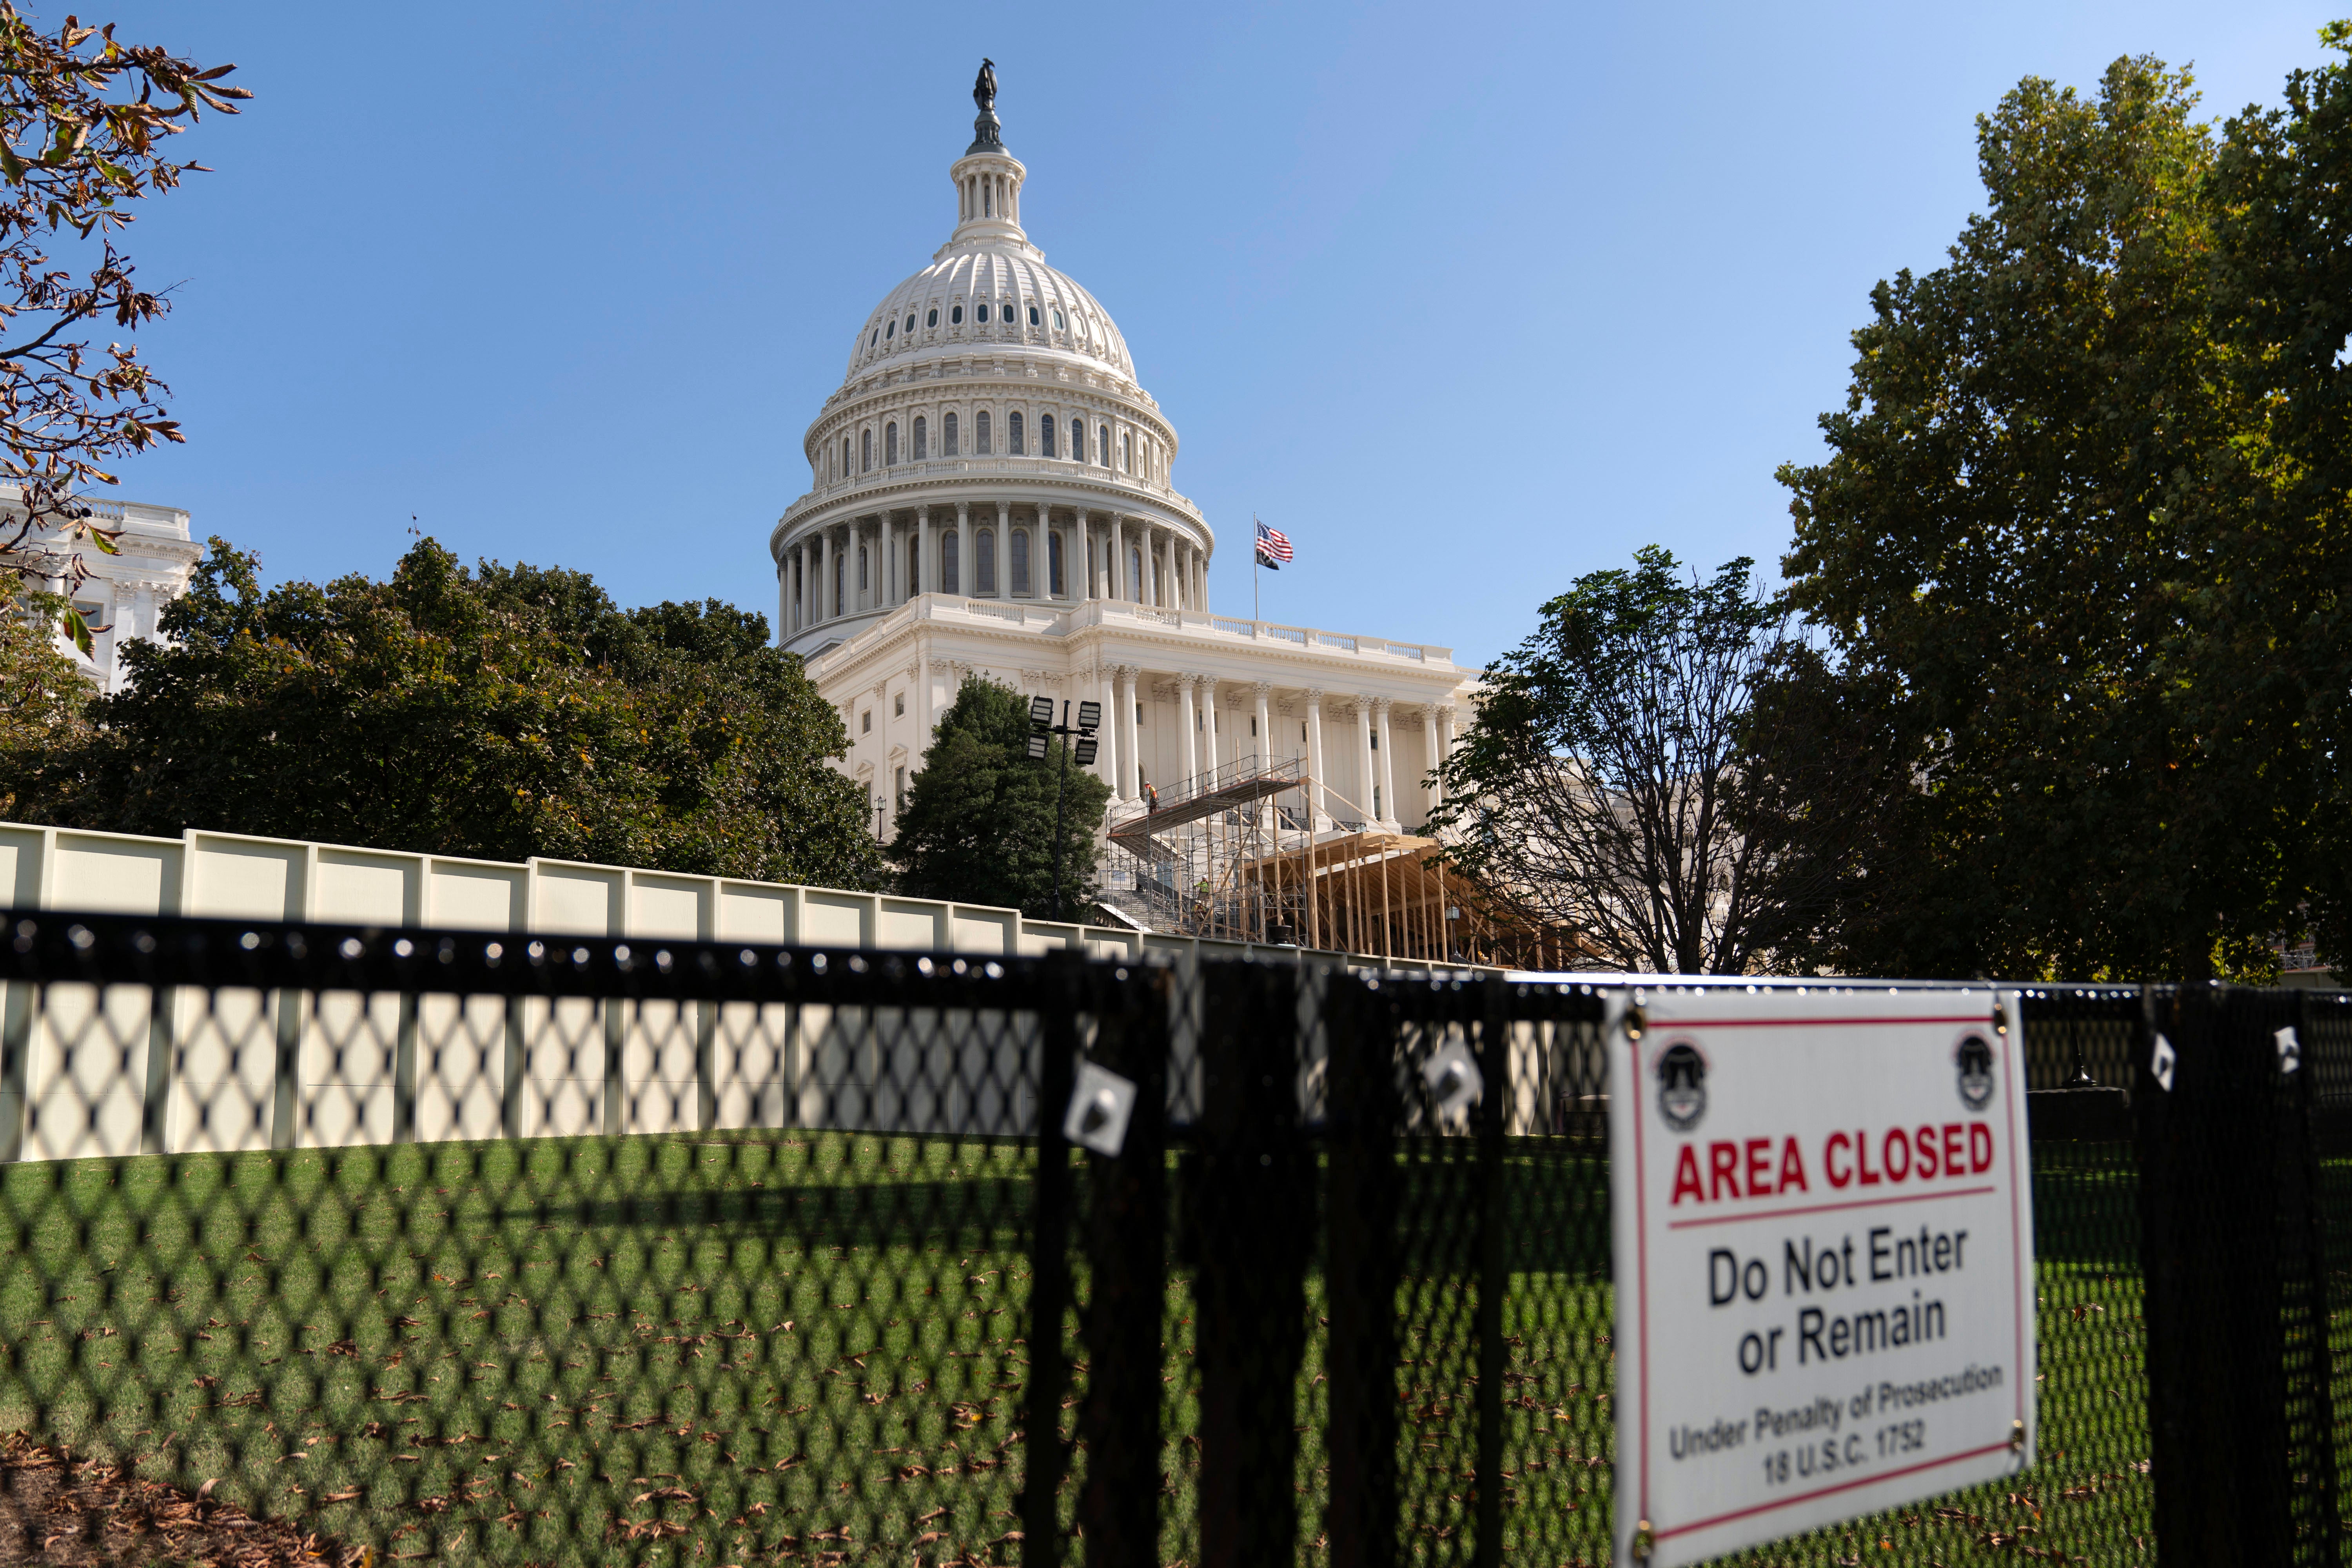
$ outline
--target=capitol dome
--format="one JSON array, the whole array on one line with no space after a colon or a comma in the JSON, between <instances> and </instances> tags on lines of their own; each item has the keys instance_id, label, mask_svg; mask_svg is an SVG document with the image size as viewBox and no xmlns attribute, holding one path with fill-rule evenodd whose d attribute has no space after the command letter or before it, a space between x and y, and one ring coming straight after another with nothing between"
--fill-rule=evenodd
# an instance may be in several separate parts
<instances>
[{"instance_id":1,"label":"capitol dome","mask_svg":"<svg viewBox=\"0 0 2352 1568\"><path fill-rule=\"evenodd\" d=\"M811 656L855 637L913 599L943 595L967 602L970 613L1004 614L1023 599L1046 606L1111 598L1171 612L1204 611L1213 531L1170 479L1179 443L1173 427L1139 384L1126 339L1096 297L1045 260L1019 221L1026 167L1003 145L991 79L973 143L950 165L956 224L929 263L893 288L856 327L841 386L827 398L803 438L810 487L780 518L769 540L778 573L780 632L784 647Z\"/></svg>"},{"instance_id":2,"label":"capitol dome","mask_svg":"<svg viewBox=\"0 0 2352 1568\"><path fill-rule=\"evenodd\" d=\"M1066 274L1045 264L1041 253L1029 245L961 247L950 242L928 267L902 282L868 315L851 349L846 377L856 379L871 367L961 354L980 347L1018 344L1090 362L1129 379L1134 371L1122 335L1098 302Z\"/></svg>"}]
</instances>

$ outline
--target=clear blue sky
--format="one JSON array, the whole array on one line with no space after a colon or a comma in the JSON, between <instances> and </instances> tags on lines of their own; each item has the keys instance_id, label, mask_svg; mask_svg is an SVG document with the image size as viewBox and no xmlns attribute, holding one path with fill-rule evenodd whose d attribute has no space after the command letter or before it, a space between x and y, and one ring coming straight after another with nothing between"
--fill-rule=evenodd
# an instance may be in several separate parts
<instances>
[{"instance_id":1,"label":"clear blue sky","mask_svg":"<svg viewBox=\"0 0 2352 1568\"><path fill-rule=\"evenodd\" d=\"M2263 0L1948 5L1225 5L985 9L930 5L408 4L398 5L132 5L81 13L210 62L235 60L255 102L181 142L217 170L156 205L132 232L144 280L178 285L173 319L142 338L192 440L126 468L122 495L189 507L197 528L260 552L268 579L385 573L417 524L463 554L588 569L625 604L713 595L773 614L767 530L806 481L799 443L873 303L927 260L952 223L946 166L969 141L978 58L998 61L1006 142L1030 167L1024 214L1034 239L1110 310L1183 443L1173 476L1220 532L1213 600L1246 614L1253 510L1292 534L1299 562L1265 584L1268 617L1451 645L1478 663L1523 636L1542 599L1651 541L1706 566L1742 553L1773 567L1789 539L1776 464L1817 454L1816 416L1843 399L1850 345L1875 279L1934 265L1978 202L1972 120L2026 73L2086 87L2120 53L2195 62L2214 114L2275 100L2289 68L2319 63L2320 9Z\"/></svg>"}]
</instances>

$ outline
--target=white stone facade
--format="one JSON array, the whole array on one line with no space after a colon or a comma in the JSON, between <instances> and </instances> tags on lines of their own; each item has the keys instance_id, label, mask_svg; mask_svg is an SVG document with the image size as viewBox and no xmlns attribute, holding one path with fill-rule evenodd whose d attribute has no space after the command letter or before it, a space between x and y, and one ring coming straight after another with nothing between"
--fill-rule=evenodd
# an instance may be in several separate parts
<instances>
[{"instance_id":1,"label":"white stone facade","mask_svg":"<svg viewBox=\"0 0 2352 1568\"><path fill-rule=\"evenodd\" d=\"M876 832L888 838L899 798L964 674L982 673L1034 696L1103 702L1107 720L1097 767L1119 803L1245 758L1301 761L1318 785L1318 824L1417 828L1433 803L1422 782L1466 710L1470 677L1444 647L1214 616L1206 600L1214 531L1171 481L1177 433L1137 380L1123 336L1094 297L1045 262L1018 223L1024 167L995 141L993 115L984 114L980 139L950 168L958 225L929 265L890 291L858 329L845 379L809 426L803 444L812 483L772 529L780 636L848 723L851 773L866 783Z\"/></svg>"},{"instance_id":2,"label":"white stone facade","mask_svg":"<svg viewBox=\"0 0 2352 1568\"><path fill-rule=\"evenodd\" d=\"M133 637L163 641L159 620L165 606L183 594L205 548L191 538L189 514L184 510L144 503L88 500L94 525L115 534L116 553L108 554L86 539L68 547L56 532L34 534L20 548L19 553L45 569L62 566L67 549L79 558L87 575L78 586L68 583L61 571L37 584L70 597L93 630L93 653L86 657L61 636L58 644L102 692L117 692L129 682L120 651ZM0 488L0 538L14 534L5 521L7 504L18 493L12 485Z\"/></svg>"}]
</instances>

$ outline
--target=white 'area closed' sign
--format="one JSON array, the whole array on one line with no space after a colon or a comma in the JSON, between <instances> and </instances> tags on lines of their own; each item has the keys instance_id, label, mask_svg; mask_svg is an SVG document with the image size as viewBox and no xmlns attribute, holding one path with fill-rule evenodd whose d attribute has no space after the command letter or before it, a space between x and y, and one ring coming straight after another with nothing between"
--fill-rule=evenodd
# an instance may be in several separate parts
<instances>
[{"instance_id":1,"label":"white 'area closed' sign","mask_svg":"<svg viewBox=\"0 0 2352 1568\"><path fill-rule=\"evenodd\" d=\"M1619 1562L1682 1564L2020 1470L2033 1458L2033 1287L2022 1051L2015 994L1989 990L1877 991L1802 988L1641 992L1610 1037L1616 1301Z\"/></svg>"}]
</instances>

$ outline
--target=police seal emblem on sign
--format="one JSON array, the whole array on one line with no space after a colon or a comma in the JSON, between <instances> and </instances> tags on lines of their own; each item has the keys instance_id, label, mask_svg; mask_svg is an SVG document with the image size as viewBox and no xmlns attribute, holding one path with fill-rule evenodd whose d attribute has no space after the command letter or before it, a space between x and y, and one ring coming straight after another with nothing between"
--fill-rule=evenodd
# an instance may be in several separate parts
<instances>
[{"instance_id":1,"label":"police seal emblem on sign","mask_svg":"<svg viewBox=\"0 0 2352 1568\"><path fill-rule=\"evenodd\" d=\"M1655 1071L1659 1081L1658 1103L1662 1117L1670 1129L1679 1133L1694 1131L1705 1114L1708 1100L1705 1084L1706 1064L1696 1047L1685 1041L1670 1046L1658 1059Z\"/></svg>"},{"instance_id":2,"label":"police seal emblem on sign","mask_svg":"<svg viewBox=\"0 0 2352 1568\"><path fill-rule=\"evenodd\" d=\"M1996 1088L1993 1050L1988 1041L1980 1035L1969 1034L1960 1040L1956 1050L1958 1094L1964 1104L1972 1111L1982 1111L1990 1102Z\"/></svg>"}]
</instances>

